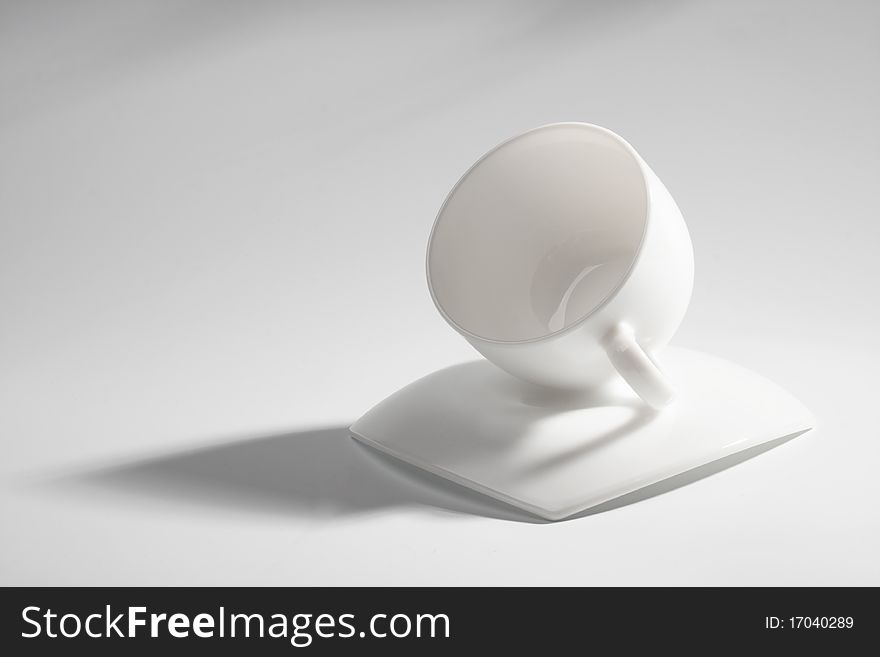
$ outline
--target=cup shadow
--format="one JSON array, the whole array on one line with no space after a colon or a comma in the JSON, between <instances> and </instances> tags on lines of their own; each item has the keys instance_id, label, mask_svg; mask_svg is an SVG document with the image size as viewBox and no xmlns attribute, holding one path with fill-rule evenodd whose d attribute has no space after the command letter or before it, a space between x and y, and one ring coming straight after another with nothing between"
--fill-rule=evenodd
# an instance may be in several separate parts
<instances>
[{"instance_id":1,"label":"cup shadow","mask_svg":"<svg viewBox=\"0 0 880 657\"><path fill-rule=\"evenodd\" d=\"M332 426L228 442L85 471L54 481L63 486L85 487L105 495L129 496L184 508L299 517L330 518L382 512L396 508L421 508L430 512L463 514L533 524L550 522L375 451L353 440L347 426ZM676 489L738 464L798 436L798 432L681 474L574 515L570 519L583 518L623 507Z\"/></svg>"}]
</instances>

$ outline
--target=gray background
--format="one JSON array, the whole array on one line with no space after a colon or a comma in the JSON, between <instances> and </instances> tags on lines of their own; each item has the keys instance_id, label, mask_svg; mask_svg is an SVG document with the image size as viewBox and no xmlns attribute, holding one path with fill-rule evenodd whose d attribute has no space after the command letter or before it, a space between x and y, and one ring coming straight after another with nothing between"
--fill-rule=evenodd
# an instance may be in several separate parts
<instances>
[{"instance_id":1,"label":"gray background","mask_svg":"<svg viewBox=\"0 0 880 657\"><path fill-rule=\"evenodd\" d=\"M880 584L880 534L877 413L880 135L880 4L873 2L237 2L4 2L0 7L0 283L1 584ZM444 193L478 156L506 137L542 123L580 119L609 127L632 142L677 198L692 232L697 266L694 300L674 343L713 352L765 374L802 399L817 416L820 428L735 468L643 502L559 524L536 524L504 507L400 467L347 440L345 428L371 405L412 379L475 354L435 313L423 279L424 245Z\"/></svg>"}]
</instances>

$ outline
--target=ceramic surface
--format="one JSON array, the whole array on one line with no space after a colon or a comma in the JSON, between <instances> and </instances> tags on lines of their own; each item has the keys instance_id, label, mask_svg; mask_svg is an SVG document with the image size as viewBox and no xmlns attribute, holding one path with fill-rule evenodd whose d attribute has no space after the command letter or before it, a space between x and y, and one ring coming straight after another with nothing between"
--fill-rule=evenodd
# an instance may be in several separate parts
<instances>
[{"instance_id":1,"label":"ceramic surface","mask_svg":"<svg viewBox=\"0 0 880 657\"><path fill-rule=\"evenodd\" d=\"M796 398L762 376L713 356L671 346L664 351L666 368L679 384L679 402L658 413L648 408L619 380L593 392L561 391L528 384L510 376L483 360L453 366L426 376L402 389L371 409L350 428L353 436L383 452L542 517L560 519L707 464L728 459L812 428L812 416Z\"/></svg>"},{"instance_id":2,"label":"ceramic surface","mask_svg":"<svg viewBox=\"0 0 880 657\"><path fill-rule=\"evenodd\" d=\"M448 196L434 224L428 246L427 273L431 295L444 318L490 361L518 377L541 385L584 390L606 383L618 371L650 406L662 407L673 398L673 387L650 355L668 342L681 321L689 301L693 283L693 255L690 238L678 207L660 180L627 142L613 132L590 124L568 123L543 126L511 139L487 154L465 174Z\"/></svg>"}]
</instances>

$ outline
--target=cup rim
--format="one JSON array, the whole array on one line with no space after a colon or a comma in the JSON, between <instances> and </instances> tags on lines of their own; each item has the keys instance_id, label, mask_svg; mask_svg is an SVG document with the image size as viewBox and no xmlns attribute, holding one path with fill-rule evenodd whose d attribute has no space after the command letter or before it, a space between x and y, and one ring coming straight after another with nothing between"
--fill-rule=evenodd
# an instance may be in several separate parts
<instances>
[{"instance_id":1,"label":"cup rim","mask_svg":"<svg viewBox=\"0 0 880 657\"><path fill-rule=\"evenodd\" d=\"M631 277L643 253L651 215L651 197L646 165L635 149L621 136L609 129L591 123L572 121L564 121L541 125L506 139L495 146L474 162L458 180L446 196L433 222L426 249L425 268L428 288L432 301L440 314L451 327L467 338L498 345L511 345L535 343L547 341L573 331L580 327L605 307L615 298ZM503 147L530 134L548 129L563 126L570 126L584 128L604 134L619 144L632 158L639 168L645 189L645 214L642 232L634 254L627 268L618 281L594 307L569 325L557 330L536 337L519 340L502 340L485 337L468 330L456 322L446 311L436 297L431 279L430 258L435 231L448 203L460 186L481 163Z\"/></svg>"}]
</instances>

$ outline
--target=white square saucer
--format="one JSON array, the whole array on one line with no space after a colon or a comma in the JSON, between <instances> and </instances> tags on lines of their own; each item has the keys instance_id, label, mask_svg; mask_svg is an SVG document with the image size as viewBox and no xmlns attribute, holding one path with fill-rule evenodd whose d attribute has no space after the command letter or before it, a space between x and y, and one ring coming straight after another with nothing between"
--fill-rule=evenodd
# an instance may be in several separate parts
<instances>
[{"instance_id":1,"label":"white square saucer","mask_svg":"<svg viewBox=\"0 0 880 657\"><path fill-rule=\"evenodd\" d=\"M357 439L391 456L549 520L558 520L667 479L748 450L804 432L813 427L813 417L799 401L772 382L744 368L715 357L691 350L669 347L662 352L662 368L677 385L678 397L670 407L659 412L652 411L620 380L596 392L566 392L537 387L515 379L484 359L452 366L423 377L385 399L353 424L350 432Z\"/></svg>"}]
</instances>

